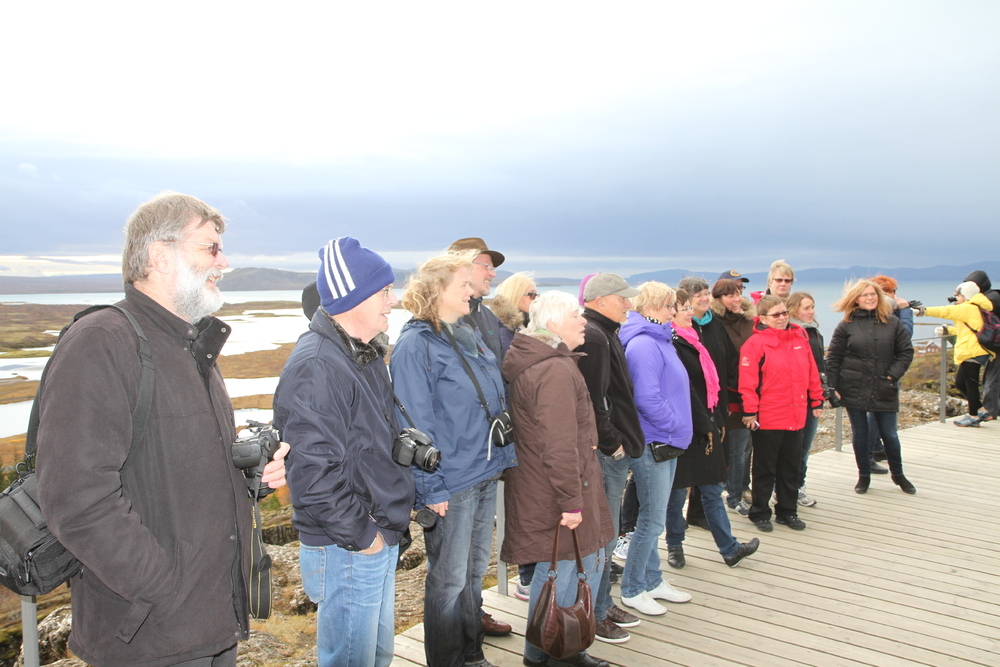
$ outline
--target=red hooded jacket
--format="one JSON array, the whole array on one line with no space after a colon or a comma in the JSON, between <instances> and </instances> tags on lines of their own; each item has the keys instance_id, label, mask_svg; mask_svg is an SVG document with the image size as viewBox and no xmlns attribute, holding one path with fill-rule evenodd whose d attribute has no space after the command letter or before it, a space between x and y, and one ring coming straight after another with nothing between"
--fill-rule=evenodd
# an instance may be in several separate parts
<instances>
[{"instance_id":1,"label":"red hooded jacket","mask_svg":"<svg viewBox=\"0 0 1000 667\"><path fill-rule=\"evenodd\" d=\"M822 407L823 398L819 372L805 331L798 326L790 323L787 329L781 330L761 325L755 327L755 334L746 341L740 350L739 387L744 412L748 414L756 413L761 430L798 430L804 428L807 409Z\"/></svg>"}]
</instances>

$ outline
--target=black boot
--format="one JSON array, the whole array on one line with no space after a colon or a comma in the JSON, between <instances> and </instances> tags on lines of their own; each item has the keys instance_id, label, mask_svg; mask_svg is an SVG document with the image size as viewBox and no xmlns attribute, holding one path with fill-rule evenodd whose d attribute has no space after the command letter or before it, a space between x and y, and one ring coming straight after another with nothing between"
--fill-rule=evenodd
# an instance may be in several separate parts
<instances>
[{"instance_id":1,"label":"black boot","mask_svg":"<svg viewBox=\"0 0 1000 667\"><path fill-rule=\"evenodd\" d=\"M879 464L873 459L872 459L870 463L871 467L871 474L889 474L889 469Z\"/></svg>"},{"instance_id":2,"label":"black boot","mask_svg":"<svg viewBox=\"0 0 1000 667\"><path fill-rule=\"evenodd\" d=\"M897 485L906 493L911 495L916 493L916 489L912 483L908 481L906 477L902 475L892 475L891 478L893 482Z\"/></svg>"},{"instance_id":3,"label":"black boot","mask_svg":"<svg viewBox=\"0 0 1000 667\"><path fill-rule=\"evenodd\" d=\"M871 479L870 476L860 476L857 484L854 489L856 493L862 494L867 493L869 488Z\"/></svg>"}]
</instances>

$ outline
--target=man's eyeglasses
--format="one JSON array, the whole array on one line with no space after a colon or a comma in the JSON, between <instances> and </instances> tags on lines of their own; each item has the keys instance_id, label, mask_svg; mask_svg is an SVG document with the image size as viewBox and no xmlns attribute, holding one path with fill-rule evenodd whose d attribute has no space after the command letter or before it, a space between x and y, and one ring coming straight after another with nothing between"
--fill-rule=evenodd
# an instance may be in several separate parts
<instances>
[{"instance_id":1,"label":"man's eyeglasses","mask_svg":"<svg viewBox=\"0 0 1000 667\"><path fill-rule=\"evenodd\" d=\"M207 248L209 253L214 257L217 257L222 250L221 244L217 242L212 243L177 240L164 240L165 243L179 243L197 245Z\"/></svg>"},{"instance_id":2,"label":"man's eyeglasses","mask_svg":"<svg viewBox=\"0 0 1000 667\"><path fill-rule=\"evenodd\" d=\"M488 272L495 272L495 268L492 264L475 261L471 263L484 267Z\"/></svg>"},{"instance_id":3,"label":"man's eyeglasses","mask_svg":"<svg viewBox=\"0 0 1000 667\"><path fill-rule=\"evenodd\" d=\"M536 299L539 295L540 294L534 291L530 291L523 294L528 297L532 300Z\"/></svg>"},{"instance_id":4,"label":"man's eyeglasses","mask_svg":"<svg viewBox=\"0 0 1000 667\"><path fill-rule=\"evenodd\" d=\"M381 291L385 300L389 299L393 292L393 285L389 285Z\"/></svg>"}]
</instances>

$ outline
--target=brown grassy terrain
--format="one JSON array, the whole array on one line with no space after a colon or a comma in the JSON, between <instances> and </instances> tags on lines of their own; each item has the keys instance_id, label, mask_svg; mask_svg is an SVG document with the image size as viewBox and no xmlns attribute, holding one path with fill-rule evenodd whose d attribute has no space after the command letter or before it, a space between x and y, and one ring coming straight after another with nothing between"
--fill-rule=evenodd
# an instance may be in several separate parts
<instances>
[{"instance_id":1,"label":"brown grassy terrain","mask_svg":"<svg viewBox=\"0 0 1000 667\"><path fill-rule=\"evenodd\" d=\"M14 378L12 379L0 380L0 404L15 403L33 399L37 391L38 381L29 381L23 378Z\"/></svg>"},{"instance_id":2,"label":"brown grassy terrain","mask_svg":"<svg viewBox=\"0 0 1000 667\"><path fill-rule=\"evenodd\" d=\"M59 331L71 320L74 314L86 307L78 305L23 304L0 304L0 352L35 347L43 347L55 344L57 336L43 332L47 331Z\"/></svg>"},{"instance_id":3,"label":"brown grassy terrain","mask_svg":"<svg viewBox=\"0 0 1000 667\"><path fill-rule=\"evenodd\" d=\"M218 317L226 316L241 315L245 312L251 310L271 311L275 310L294 309L301 309L301 303L292 301L262 301L258 302L250 302L235 304L226 303L215 315ZM271 313L254 314L254 316L275 316Z\"/></svg>"},{"instance_id":4,"label":"brown grassy terrain","mask_svg":"<svg viewBox=\"0 0 1000 667\"><path fill-rule=\"evenodd\" d=\"M271 377L276 377L280 375L285 363L294 348L295 343L287 343L274 350L265 350L233 355L221 354L217 362L224 377L228 378L243 379Z\"/></svg>"}]
</instances>

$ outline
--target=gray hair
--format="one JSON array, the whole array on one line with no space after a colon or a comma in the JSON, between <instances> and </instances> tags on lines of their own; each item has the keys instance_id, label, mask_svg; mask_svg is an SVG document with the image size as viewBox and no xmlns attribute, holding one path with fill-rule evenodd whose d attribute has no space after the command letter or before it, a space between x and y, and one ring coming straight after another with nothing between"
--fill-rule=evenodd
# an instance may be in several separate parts
<instances>
[{"instance_id":1,"label":"gray hair","mask_svg":"<svg viewBox=\"0 0 1000 667\"><path fill-rule=\"evenodd\" d=\"M679 283L678 287L685 290L691 295L697 294L699 292L710 289L707 281L702 278L695 276L690 276L682 279Z\"/></svg>"},{"instance_id":2,"label":"gray hair","mask_svg":"<svg viewBox=\"0 0 1000 667\"><path fill-rule=\"evenodd\" d=\"M159 194L139 206L127 220L124 231L126 237L122 260L122 278L127 284L143 280L149 275L149 247L157 241L180 241L183 230L195 219L199 221L197 227L211 222L219 235L224 232L226 224L220 212L193 196L167 191Z\"/></svg>"},{"instance_id":3,"label":"gray hair","mask_svg":"<svg viewBox=\"0 0 1000 667\"><path fill-rule=\"evenodd\" d=\"M546 329L550 321L560 322L570 315L581 313L583 309L576 298L567 293L559 291L551 291L537 297L532 303L529 310L529 323L523 332L529 336L541 329Z\"/></svg>"}]
</instances>

